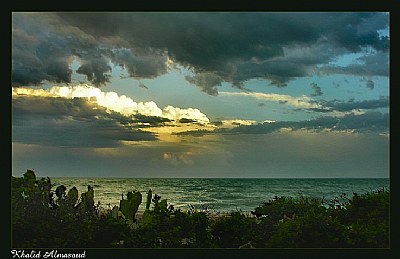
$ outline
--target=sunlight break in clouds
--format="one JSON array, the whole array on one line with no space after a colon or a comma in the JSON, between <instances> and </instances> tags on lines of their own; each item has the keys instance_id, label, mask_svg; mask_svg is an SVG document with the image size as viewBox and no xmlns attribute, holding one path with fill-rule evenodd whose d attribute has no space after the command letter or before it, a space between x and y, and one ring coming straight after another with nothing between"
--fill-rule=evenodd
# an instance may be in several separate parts
<instances>
[{"instance_id":1,"label":"sunlight break in clouds","mask_svg":"<svg viewBox=\"0 0 400 259\"><path fill-rule=\"evenodd\" d=\"M65 87L55 86L46 91L42 89L18 88L13 88L12 95L24 95L48 97L61 97L71 99L76 97L85 98L96 103L97 105L102 106L108 109L122 114L128 116L135 114L141 114L147 116L154 116L166 118L177 122L182 119L186 119L205 124L209 124L209 118L199 110L194 108L183 109L171 106L168 106L163 109L159 108L156 103L152 101L148 102L136 102L124 95L119 95L114 92L103 92L98 88L87 85L78 85L73 87Z\"/></svg>"},{"instance_id":2,"label":"sunlight break in clouds","mask_svg":"<svg viewBox=\"0 0 400 259\"><path fill-rule=\"evenodd\" d=\"M163 153L163 160L168 161L172 164L176 166L178 166L182 164L189 165L193 165L194 161L190 158L193 154L191 151L187 151L185 152L167 152Z\"/></svg>"}]
</instances>

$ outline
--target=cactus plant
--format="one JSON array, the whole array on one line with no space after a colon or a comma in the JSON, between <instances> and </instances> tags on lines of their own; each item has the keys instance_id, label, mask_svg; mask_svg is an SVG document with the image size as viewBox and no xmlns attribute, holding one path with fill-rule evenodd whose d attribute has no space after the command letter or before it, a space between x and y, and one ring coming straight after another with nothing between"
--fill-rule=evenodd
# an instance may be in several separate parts
<instances>
[{"instance_id":1,"label":"cactus plant","mask_svg":"<svg viewBox=\"0 0 400 259\"><path fill-rule=\"evenodd\" d=\"M65 193L67 188L63 185L61 185L57 187L55 193L59 200L61 200L65 195Z\"/></svg>"},{"instance_id":2,"label":"cactus plant","mask_svg":"<svg viewBox=\"0 0 400 259\"><path fill-rule=\"evenodd\" d=\"M95 213L94 198L94 191L92 186L88 185L88 191L84 193L81 194L81 201L78 205L79 209L80 208L86 212L91 213Z\"/></svg>"},{"instance_id":3,"label":"cactus plant","mask_svg":"<svg viewBox=\"0 0 400 259\"><path fill-rule=\"evenodd\" d=\"M127 195L127 200L120 200L120 209L119 209L123 214L125 217L133 221L135 219L135 215L138 209L138 208L142 201L142 196L140 192L128 192Z\"/></svg>"},{"instance_id":4,"label":"cactus plant","mask_svg":"<svg viewBox=\"0 0 400 259\"><path fill-rule=\"evenodd\" d=\"M76 187L75 186L69 190L67 195L66 198L66 203L68 207L74 207L76 205L78 198L78 191Z\"/></svg>"},{"instance_id":5,"label":"cactus plant","mask_svg":"<svg viewBox=\"0 0 400 259\"><path fill-rule=\"evenodd\" d=\"M151 201L152 197L152 191L150 188L149 191L147 193L146 209L147 212L150 208Z\"/></svg>"}]
</instances>

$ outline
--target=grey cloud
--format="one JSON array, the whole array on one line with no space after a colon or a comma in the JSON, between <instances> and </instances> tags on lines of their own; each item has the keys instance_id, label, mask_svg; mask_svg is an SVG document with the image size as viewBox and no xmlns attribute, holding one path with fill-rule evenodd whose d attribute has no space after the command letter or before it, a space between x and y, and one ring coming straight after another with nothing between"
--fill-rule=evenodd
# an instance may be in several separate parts
<instances>
[{"instance_id":1,"label":"grey cloud","mask_svg":"<svg viewBox=\"0 0 400 259\"><path fill-rule=\"evenodd\" d=\"M245 81L255 78L269 80L270 84L279 87L285 87L290 80L311 75L312 71L318 71L317 65L328 63L334 56L338 55L339 50L335 49L324 40L317 40L313 45L298 42L289 44L288 46L282 45L282 54L264 60L260 60L254 57L248 61L240 61L231 65L233 67L230 74L222 75L225 81L232 82L233 85L237 84L241 84Z\"/></svg>"},{"instance_id":2,"label":"grey cloud","mask_svg":"<svg viewBox=\"0 0 400 259\"><path fill-rule=\"evenodd\" d=\"M244 81L254 78L266 79L270 81L272 85L280 87L286 86L287 82L297 77L301 77L307 74L306 70L306 66L297 64L290 61L291 60L279 59L281 60L266 61L260 64L249 62L242 63L237 66L238 73L233 74L229 80L236 84L239 84Z\"/></svg>"},{"instance_id":3,"label":"grey cloud","mask_svg":"<svg viewBox=\"0 0 400 259\"><path fill-rule=\"evenodd\" d=\"M144 89L148 90L148 87L144 84L141 82L139 83L139 87Z\"/></svg>"},{"instance_id":4,"label":"grey cloud","mask_svg":"<svg viewBox=\"0 0 400 259\"><path fill-rule=\"evenodd\" d=\"M352 12L330 13L265 13L261 12L219 13L123 13L63 13L38 14L13 14L13 80L15 84L39 83L43 80L66 82L70 82L70 72L60 71L66 69L66 60L72 56L80 57L83 66L78 71L88 76L88 80L100 85L107 82L109 69L102 59L111 61L122 65L128 69L130 76L137 78L154 78L167 72L166 61L167 56L176 63L193 71L194 76L187 76L188 81L198 86L208 94L215 95L220 84L225 81L240 89L246 80L257 78L265 79L278 86L285 86L287 82L297 77L310 76L315 70L324 73L343 73L361 75L388 75L388 69L384 67L388 62L389 38L379 36L376 30L388 28L388 14L384 13ZM362 57L364 65L352 65L345 69L326 66L319 70L316 65L327 64L339 55L356 52L368 47L377 51L377 55ZM59 47L60 51L52 52L45 48L46 44ZM51 71L45 70L51 60L58 63ZM42 56L35 54L39 48L45 49ZM34 42L26 49L23 45L27 42Z\"/></svg>"},{"instance_id":5,"label":"grey cloud","mask_svg":"<svg viewBox=\"0 0 400 259\"><path fill-rule=\"evenodd\" d=\"M49 98L40 97L34 96L19 96L13 98L12 103L13 114L40 114L44 116L72 116L78 118L86 118L93 117L99 114L106 114L105 109L100 107L89 104L86 100L81 98L67 99L59 97Z\"/></svg>"},{"instance_id":6,"label":"grey cloud","mask_svg":"<svg viewBox=\"0 0 400 259\"><path fill-rule=\"evenodd\" d=\"M158 126L162 126L164 123L172 121L170 119L154 116L148 116L140 114L134 114L136 115L132 115L132 123L144 123L148 124L148 127ZM143 127L145 126L140 126Z\"/></svg>"},{"instance_id":7,"label":"grey cloud","mask_svg":"<svg viewBox=\"0 0 400 259\"><path fill-rule=\"evenodd\" d=\"M389 52L385 52L379 51L374 54L369 55L358 58L359 63L355 64L351 64L347 66L343 67L337 66L324 66L318 69L321 73L334 74L341 74L363 76L369 76L367 77L376 76L389 76Z\"/></svg>"},{"instance_id":8,"label":"grey cloud","mask_svg":"<svg viewBox=\"0 0 400 259\"><path fill-rule=\"evenodd\" d=\"M369 78L364 77L360 79L361 82L365 82L367 88L373 90L375 85L374 81L370 78Z\"/></svg>"},{"instance_id":9,"label":"grey cloud","mask_svg":"<svg viewBox=\"0 0 400 259\"><path fill-rule=\"evenodd\" d=\"M122 127L114 121L97 119L92 119L84 121L72 118L53 118L46 116L32 114L28 116L21 114L13 118L13 142L21 142L21 143L63 147L84 147L89 148L98 147L116 147L121 145L121 141L153 141L157 139L149 133L137 130L133 131Z\"/></svg>"},{"instance_id":10,"label":"grey cloud","mask_svg":"<svg viewBox=\"0 0 400 259\"><path fill-rule=\"evenodd\" d=\"M49 13L13 13L12 53L13 81L15 86L32 84L37 85L45 81L61 83L71 83L72 70L68 67L73 57L78 57L82 63L76 72L86 75L88 79L96 85L100 85L109 81L106 73L111 72L111 68L108 64L107 60L104 56L107 52L100 47L93 37L76 28L62 24L57 15Z\"/></svg>"},{"instance_id":11,"label":"grey cloud","mask_svg":"<svg viewBox=\"0 0 400 259\"><path fill-rule=\"evenodd\" d=\"M370 46L377 50L387 51L389 47L389 41L387 37L380 37L377 30L385 28L388 24L389 20L388 16L384 13L361 13L349 13L351 14L342 13L336 16L331 14L330 18L333 19L329 22L333 22L336 20L337 25L332 25L338 30L332 30L328 32L329 38L338 44L352 51L359 51L363 47ZM335 19L344 19L342 22Z\"/></svg>"},{"instance_id":12,"label":"grey cloud","mask_svg":"<svg viewBox=\"0 0 400 259\"><path fill-rule=\"evenodd\" d=\"M389 72L389 54L390 53L386 52L379 51L374 54L365 56L359 58L360 63L364 63L366 75L375 76L373 75L384 76L388 76ZM356 67L356 65L353 66Z\"/></svg>"},{"instance_id":13,"label":"grey cloud","mask_svg":"<svg viewBox=\"0 0 400 259\"><path fill-rule=\"evenodd\" d=\"M344 129L353 129L360 132L388 133L389 129L389 113L371 112L373 111L360 115L347 115L342 118L338 123L335 128L339 130Z\"/></svg>"},{"instance_id":14,"label":"grey cloud","mask_svg":"<svg viewBox=\"0 0 400 259\"><path fill-rule=\"evenodd\" d=\"M279 121L272 123L261 123L254 125L241 125L232 129L223 128L212 131L201 130L177 133L177 135L190 135L199 137L210 134L224 134L228 135L237 134L268 134L287 128L295 130L305 129L319 131L325 130L338 131L349 130L362 133L388 133L389 129L389 117L388 113L372 112L372 111L360 115L350 114L341 117L325 116L310 120L300 121Z\"/></svg>"},{"instance_id":15,"label":"grey cloud","mask_svg":"<svg viewBox=\"0 0 400 259\"><path fill-rule=\"evenodd\" d=\"M202 91L210 95L217 95L218 93L217 89L216 87L221 85L223 81L223 79L217 75L216 75L212 73L199 73L193 76L187 76L185 77L187 81L198 86L198 87L202 89Z\"/></svg>"},{"instance_id":16,"label":"grey cloud","mask_svg":"<svg viewBox=\"0 0 400 259\"><path fill-rule=\"evenodd\" d=\"M178 121L181 123L194 123L198 121L195 120L184 118L183 118Z\"/></svg>"},{"instance_id":17,"label":"grey cloud","mask_svg":"<svg viewBox=\"0 0 400 259\"><path fill-rule=\"evenodd\" d=\"M167 73L167 56L162 53L158 53L153 51L154 53L137 53L133 53L133 51L129 49L117 49L112 51L112 62L118 64L127 69L128 72L131 77L140 79L141 78L153 78L161 75Z\"/></svg>"},{"instance_id":18,"label":"grey cloud","mask_svg":"<svg viewBox=\"0 0 400 259\"><path fill-rule=\"evenodd\" d=\"M321 89L321 87L319 87L316 83L312 83L310 84L312 88L314 91L314 93L310 95L313 96L319 96L323 95L323 93Z\"/></svg>"},{"instance_id":19,"label":"grey cloud","mask_svg":"<svg viewBox=\"0 0 400 259\"><path fill-rule=\"evenodd\" d=\"M319 111L336 111L345 112L350 111L356 109L369 109L388 108L389 106L389 97L382 97L376 100L365 100L357 102L353 101L355 100L350 100L346 102L336 100L330 101L326 101L322 100L315 103L317 103L321 105L326 108Z\"/></svg>"},{"instance_id":20,"label":"grey cloud","mask_svg":"<svg viewBox=\"0 0 400 259\"><path fill-rule=\"evenodd\" d=\"M58 97L54 97L50 98L46 97L30 96L18 96L13 98L12 103L13 113L14 115L25 114L34 114L52 117L61 117L70 116L77 120L90 120L95 117L114 121L119 124L131 127L139 127L138 123L141 123L140 127L156 127L163 126L163 124L171 121L170 119L154 116L148 116L140 114L132 114L129 118L117 112L108 110L105 107L99 106L89 102L84 98L77 98L69 99ZM142 125L144 123L147 125Z\"/></svg>"},{"instance_id":21,"label":"grey cloud","mask_svg":"<svg viewBox=\"0 0 400 259\"><path fill-rule=\"evenodd\" d=\"M108 64L107 60L103 57L91 57L83 60L81 66L77 69L77 73L83 74L87 76L87 79L93 83L97 86L98 86L107 82L109 82L110 75L105 73L109 73L112 71L110 66Z\"/></svg>"},{"instance_id":22,"label":"grey cloud","mask_svg":"<svg viewBox=\"0 0 400 259\"><path fill-rule=\"evenodd\" d=\"M247 126L241 126L228 131L231 133L260 134L270 133L283 128L290 128L294 130L303 129L318 130L328 129L336 131L339 130L353 130L359 132L387 133L389 128L389 117L387 113L383 114L379 112L368 112L361 115L350 114L343 117L335 117L327 116L305 121L297 121L299 122L292 121L269 123Z\"/></svg>"},{"instance_id":23,"label":"grey cloud","mask_svg":"<svg viewBox=\"0 0 400 259\"><path fill-rule=\"evenodd\" d=\"M366 84L367 88L368 88L372 90L374 89L374 84L375 86L374 82L374 80L373 82L370 78L369 81L368 79Z\"/></svg>"},{"instance_id":24,"label":"grey cloud","mask_svg":"<svg viewBox=\"0 0 400 259\"><path fill-rule=\"evenodd\" d=\"M12 53L13 57L12 70L13 82L17 85L22 85L31 83L38 84L44 80L59 82L70 82L72 72L68 64L68 58L71 54L57 41L56 37L53 41L46 41L47 37L43 36L32 35L20 29L17 28L13 30L12 45ZM38 39L42 36L43 40Z\"/></svg>"},{"instance_id":25,"label":"grey cloud","mask_svg":"<svg viewBox=\"0 0 400 259\"><path fill-rule=\"evenodd\" d=\"M104 108L92 105L85 100L80 98L69 99L59 98L25 97L20 96L13 99L12 105L13 141L25 143L55 146L72 147L113 147L120 146L122 140L131 141L153 141L158 140L153 134L141 131L131 126L131 120L117 113L108 113Z\"/></svg>"}]
</instances>

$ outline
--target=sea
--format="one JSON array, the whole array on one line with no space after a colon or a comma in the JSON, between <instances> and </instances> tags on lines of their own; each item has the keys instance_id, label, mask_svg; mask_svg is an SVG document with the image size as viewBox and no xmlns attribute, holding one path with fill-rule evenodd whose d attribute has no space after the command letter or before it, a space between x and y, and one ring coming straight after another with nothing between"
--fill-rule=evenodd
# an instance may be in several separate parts
<instances>
[{"instance_id":1,"label":"sea","mask_svg":"<svg viewBox=\"0 0 400 259\"><path fill-rule=\"evenodd\" d=\"M277 196L296 197L300 196L320 199L324 204L328 204L332 199L339 198L344 194L350 199L354 193L361 194L384 189L390 191L390 182L388 178L294 178L199 178L97 178L65 177L61 178L50 178L55 188L60 185L64 185L68 190L75 186L80 194L87 191L88 185L93 186L95 203L102 209L106 210L118 205L123 195L125 200L129 191L142 192L142 202L137 212L143 212L146 204L147 193L151 188L153 195L157 194L163 199L167 199L167 203L175 208L184 211L191 209L202 210L218 213L226 213L237 211L248 213L264 202L268 202Z\"/></svg>"}]
</instances>

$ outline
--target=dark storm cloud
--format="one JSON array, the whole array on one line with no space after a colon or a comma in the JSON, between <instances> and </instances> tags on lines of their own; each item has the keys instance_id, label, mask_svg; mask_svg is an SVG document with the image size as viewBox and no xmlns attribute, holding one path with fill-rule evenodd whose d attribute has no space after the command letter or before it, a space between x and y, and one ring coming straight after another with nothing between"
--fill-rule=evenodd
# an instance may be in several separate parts
<instances>
[{"instance_id":1,"label":"dark storm cloud","mask_svg":"<svg viewBox=\"0 0 400 259\"><path fill-rule=\"evenodd\" d=\"M117 113L106 112L106 109L89 103L85 100L80 98L68 99L19 96L13 99L12 106L13 113L12 115L13 141L31 144L71 147L113 147L120 146L122 141L153 141L158 139L153 134L141 131L131 126L132 120Z\"/></svg>"},{"instance_id":2,"label":"dark storm cloud","mask_svg":"<svg viewBox=\"0 0 400 259\"><path fill-rule=\"evenodd\" d=\"M90 57L84 60L83 60L81 65L77 70L76 72L82 74L86 75L88 80L92 82L94 85L98 86L107 82L109 82L110 75L109 74L112 70L107 61L104 57Z\"/></svg>"},{"instance_id":3,"label":"dark storm cloud","mask_svg":"<svg viewBox=\"0 0 400 259\"><path fill-rule=\"evenodd\" d=\"M123 128L114 121L97 119L92 118L84 121L72 118L61 118L55 119L47 116L43 116L34 114L29 116L23 115L19 115L14 118L13 129L13 142L19 142L27 144L33 144L50 146L67 147L100 148L121 146L121 141L151 141L156 139L153 135L139 130L133 131Z\"/></svg>"},{"instance_id":4,"label":"dark storm cloud","mask_svg":"<svg viewBox=\"0 0 400 259\"><path fill-rule=\"evenodd\" d=\"M13 98L12 103L13 115L28 114L39 114L45 116L50 116L54 117L61 116L72 116L76 118L88 118L93 117L99 114L107 115L104 108L93 105L84 99L80 98L68 99L57 97L52 98L32 96L20 96Z\"/></svg>"},{"instance_id":5,"label":"dark storm cloud","mask_svg":"<svg viewBox=\"0 0 400 259\"><path fill-rule=\"evenodd\" d=\"M333 13L264 13L260 12L246 13L109 13L13 13L13 81L16 85L32 83L37 84L44 80L64 82L70 82L70 71L66 65L72 56L79 57L82 64L78 72L87 75L89 80L99 85L108 82L107 74L110 70L105 59L127 68L129 75L135 78L154 78L167 72L166 61L168 57L176 63L193 71L195 75L186 77L188 81L198 86L205 92L212 95L217 94L217 87L223 82L231 83L235 87L242 87L246 80L257 78L269 80L273 85L282 86L294 78L308 76L319 69L320 65L326 65L341 54L359 52L366 48L371 48L377 51L375 55L362 58L365 65L351 65L349 70L326 66L320 71L324 73L345 73L361 75L387 75L389 38L379 36L377 30L388 28L388 14L382 13L353 12ZM379 59L380 67L375 64ZM55 62L54 67L48 62Z\"/></svg>"},{"instance_id":6,"label":"dark storm cloud","mask_svg":"<svg viewBox=\"0 0 400 259\"><path fill-rule=\"evenodd\" d=\"M271 84L279 87L283 87L287 85L287 82L297 77L307 76L307 65L299 64L292 62L290 58L279 58L281 59L270 60L272 61L267 60L262 63L244 62L236 65L238 73L234 73L226 79L231 82L235 85L241 85L245 81L254 78L260 78L269 80Z\"/></svg>"},{"instance_id":7,"label":"dark storm cloud","mask_svg":"<svg viewBox=\"0 0 400 259\"><path fill-rule=\"evenodd\" d=\"M96 39L75 27L62 24L57 15L49 13L13 13L12 41L13 71L13 82L16 86L33 84L37 85L44 81L63 83L70 83L72 71L70 68L70 63L74 57L78 57L81 64L76 72L87 76L87 79L97 86L99 86L109 81L109 74L112 70L109 64L109 51L101 45Z\"/></svg>"},{"instance_id":8,"label":"dark storm cloud","mask_svg":"<svg viewBox=\"0 0 400 259\"><path fill-rule=\"evenodd\" d=\"M139 79L144 78L153 78L165 74L167 71L167 57L165 54L156 52L152 53L133 53L133 51L129 49L117 49L112 51L111 61L125 68L126 68L128 72L131 77Z\"/></svg>"},{"instance_id":9,"label":"dark storm cloud","mask_svg":"<svg viewBox=\"0 0 400 259\"><path fill-rule=\"evenodd\" d=\"M70 54L58 41L58 37L54 37L51 41L46 41L47 37L38 33L34 35L17 28L13 30L13 42L12 49L13 61L12 66L13 82L17 84L30 84L28 83L38 84L44 80L59 82L69 82L71 77L72 72L68 64L68 58Z\"/></svg>"}]
</instances>

